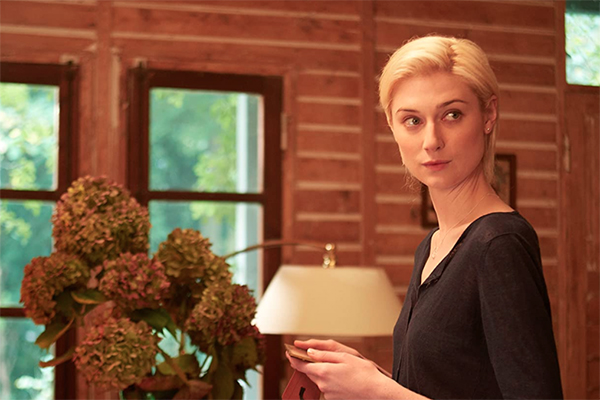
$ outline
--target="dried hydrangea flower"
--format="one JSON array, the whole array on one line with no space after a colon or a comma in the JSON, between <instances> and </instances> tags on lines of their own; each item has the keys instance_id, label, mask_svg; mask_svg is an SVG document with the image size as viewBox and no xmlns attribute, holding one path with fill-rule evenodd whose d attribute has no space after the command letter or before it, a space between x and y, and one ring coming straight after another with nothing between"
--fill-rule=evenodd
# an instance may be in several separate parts
<instances>
[{"instance_id":1,"label":"dried hydrangea flower","mask_svg":"<svg viewBox=\"0 0 600 400\"><path fill-rule=\"evenodd\" d=\"M135 323L127 318L116 318L106 315L102 318L98 318L89 329L80 344L75 350L74 363L88 382L92 382L100 388L122 390L131 385L138 382L145 376L151 372L156 363L157 346L159 339L152 333L152 329L143 321Z\"/></svg>"},{"instance_id":2,"label":"dried hydrangea flower","mask_svg":"<svg viewBox=\"0 0 600 400\"><path fill-rule=\"evenodd\" d=\"M155 256L165 267L165 272L171 284L168 294L165 299L165 308L171 313L174 320L178 325L183 325L188 317L189 313L200 300L207 286L211 285L216 282L230 283L232 275L227 264L224 259L213 254L210 249L211 245L208 239L204 238L199 231L191 229L183 229L177 228L169 234L167 239L159 245L159 249Z\"/></svg>"},{"instance_id":3,"label":"dried hydrangea flower","mask_svg":"<svg viewBox=\"0 0 600 400\"><path fill-rule=\"evenodd\" d=\"M96 266L106 260L114 259L122 252L140 253L149 251L148 236L150 227L148 211L130 196L129 192L121 186L104 178L95 178L87 176L76 180L61 198L52 217L53 227L53 235L57 249L66 253L79 255L91 266Z\"/></svg>"},{"instance_id":4,"label":"dried hydrangea flower","mask_svg":"<svg viewBox=\"0 0 600 400\"><path fill-rule=\"evenodd\" d=\"M211 245L208 239L204 238L199 231L191 229L184 229L176 228L170 233L165 241L160 244L156 256L159 261L165 265L166 273L169 277L171 281L178 283L184 283L188 281L201 279L204 277L206 268L215 256L210 249Z\"/></svg>"},{"instance_id":5,"label":"dried hydrangea flower","mask_svg":"<svg viewBox=\"0 0 600 400\"><path fill-rule=\"evenodd\" d=\"M185 329L194 343L204 352L214 343L225 346L238 342L248 334L248 329L255 315L256 309L256 301L252 295L250 289L245 285L220 283L209 286L205 291L200 302L193 309L185 325Z\"/></svg>"},{"instance_id":6,"label":"dried hydrangea flower","mask_svg":"<svg viewBox=\"0 0 600 400\"><path fill-rule=\"evenodd\" d=\"M57 313L56 297L67 289L77 290L85 288L90 276L89 268L76 256L56 252L47 257L36 257L25 267L21 290L21 297L20 301L24 303L25 315L33 320L35 324L45 325L49 324Z\"/></svg>"},{"instance_id":7,"label":"dried hydrangea flower","mask_svg":"<svg viewBox=\"0 0 600 400\"><path fill-rule=\"evenodd\" d=\"M124 253L114 260L105 261L103 265L103 275L99 282L99 290L109 299L113 300L118 307L127 312L139 309L148 308L155 309L160 307L163 298L167 292L170 285L165 274L163 265L155 259L151 259L144 253L135 254Z\"/></svg>"}]
</instances>

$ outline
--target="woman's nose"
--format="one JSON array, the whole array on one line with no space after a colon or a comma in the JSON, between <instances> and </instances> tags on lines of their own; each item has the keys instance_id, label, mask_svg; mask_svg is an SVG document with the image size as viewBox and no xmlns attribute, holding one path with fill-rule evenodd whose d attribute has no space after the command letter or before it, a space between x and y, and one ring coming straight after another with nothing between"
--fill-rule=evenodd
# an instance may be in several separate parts
<instances>
[{"instance_id":1,"label":"woman's nose","mask_svg":"<svg viewBox=\"0 0 600 400\"><path fill-rule=\"evenodd\" d=\"M430 123L425 126L424 130L423 147L426 151L437 151L444 147L444 143L438 127L435 123Z\"/></svg>"}]
</instances>

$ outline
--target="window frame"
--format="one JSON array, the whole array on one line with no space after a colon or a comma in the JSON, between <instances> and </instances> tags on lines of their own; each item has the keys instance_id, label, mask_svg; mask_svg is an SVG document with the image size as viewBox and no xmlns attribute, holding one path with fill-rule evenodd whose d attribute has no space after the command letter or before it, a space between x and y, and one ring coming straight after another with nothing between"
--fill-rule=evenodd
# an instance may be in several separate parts
<instances>
[{"instance_id":1,"label":"window frame","mask_svg":"<svg viewBox=\"0 0 600 400\"><path fill-rule=\"evenodd\" d=\"M79 67L73 63L61 64L44 64L9 62L0 62L0 82L7 83L36 84L57 86L59 91L58 150L57 166L58 170L56 190L30 190L0 189L0 199L7 200L40 200L57 202L78 174L77 152L78 146L78 109ZM77 388L76 370L71 360L55 367L54 399L63 399L76 398ZM61 355L76 343L76 329L72 328L56 342L56 354ZM0 318L26 318L23 307L0 307Z\"/></svg>"},{"instance_id":2,"label":"window frame","mask_svg":"<svg viewBox=\"0 0 600 400\"><path fill-rule=\"evenodd\" d=\"M282 168L281 125L283 90L283 79L279 76L264 76L176 70L149 69L141 65L128 71L128 95L129 99L127 185L131 192L142 205L147 207L150 200L235 202L258 203L263 207L262 224L263 240L281 239L282 231ZM205 192L179 191L158 191L149 189L150 143L149 133L150 109L150 90L157 87L168 88L252 93L263 96L263 141L262 145L263 163L262 190L258 193ZM282 375L282 365L281 355L282 343L280 335L266 335L267 343L266 355L267 359L263 371L263 382L280 382ZM281 264L281 250L276 249L263 252L262 285L265 289ZM264 384L262 394L264 399L280 397L279 384Z\"/></svg>"}]
</instances>

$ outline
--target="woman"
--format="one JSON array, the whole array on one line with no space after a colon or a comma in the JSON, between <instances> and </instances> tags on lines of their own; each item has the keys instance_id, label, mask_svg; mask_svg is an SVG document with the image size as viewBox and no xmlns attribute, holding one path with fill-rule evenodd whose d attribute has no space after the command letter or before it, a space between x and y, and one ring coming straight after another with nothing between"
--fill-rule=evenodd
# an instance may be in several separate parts
<instances>
[{"instance_id":1,"label":"woman","mask_svg":"<svg viewBox=\"0 0 600 400\"><path fill-rule=\"evenodd\" d=\"M308 375L319 387L327 399L498 398L563 398L548 297L542 271L537 235L527 221L500 199L492 188L495 138L498 118L498 84L485 55L479 47L469 40L434 36L411 40L394 53L383 70L380 81L380 102L399 148L403 162L412 177L427 185L440 227L430 232L416 250L414 268L405 303L394 330L394 358L393 373L387 376L355 350L333 341L296 341L296 346L306 349L316 363L308 363L288 357L292 367Z\"/></svg>"}]
</instances>

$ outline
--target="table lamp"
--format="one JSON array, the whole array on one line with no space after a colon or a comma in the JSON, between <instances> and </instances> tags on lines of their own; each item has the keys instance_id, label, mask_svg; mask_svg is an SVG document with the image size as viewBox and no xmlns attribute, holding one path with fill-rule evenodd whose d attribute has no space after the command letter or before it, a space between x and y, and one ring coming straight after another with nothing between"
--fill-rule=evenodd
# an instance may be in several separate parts
<instances>
[{"instance_id":1,"label":"table lamp","mask_svg":"<svg viewBox=\"0 0 600 400\"><path fill-rule=\"evenodd\" d=\"M325 244L303 241L271 241L243 250L291 245L301 245L325 249L323 266L308 266L284 265L279 268L263 295L258 305L255 323L262 333L327 336L390 336L401 309L401 304L384 270L376 267L352 267L348 266L336 267L335 246L331 244Z\"/></svg>"}]
</instances>

